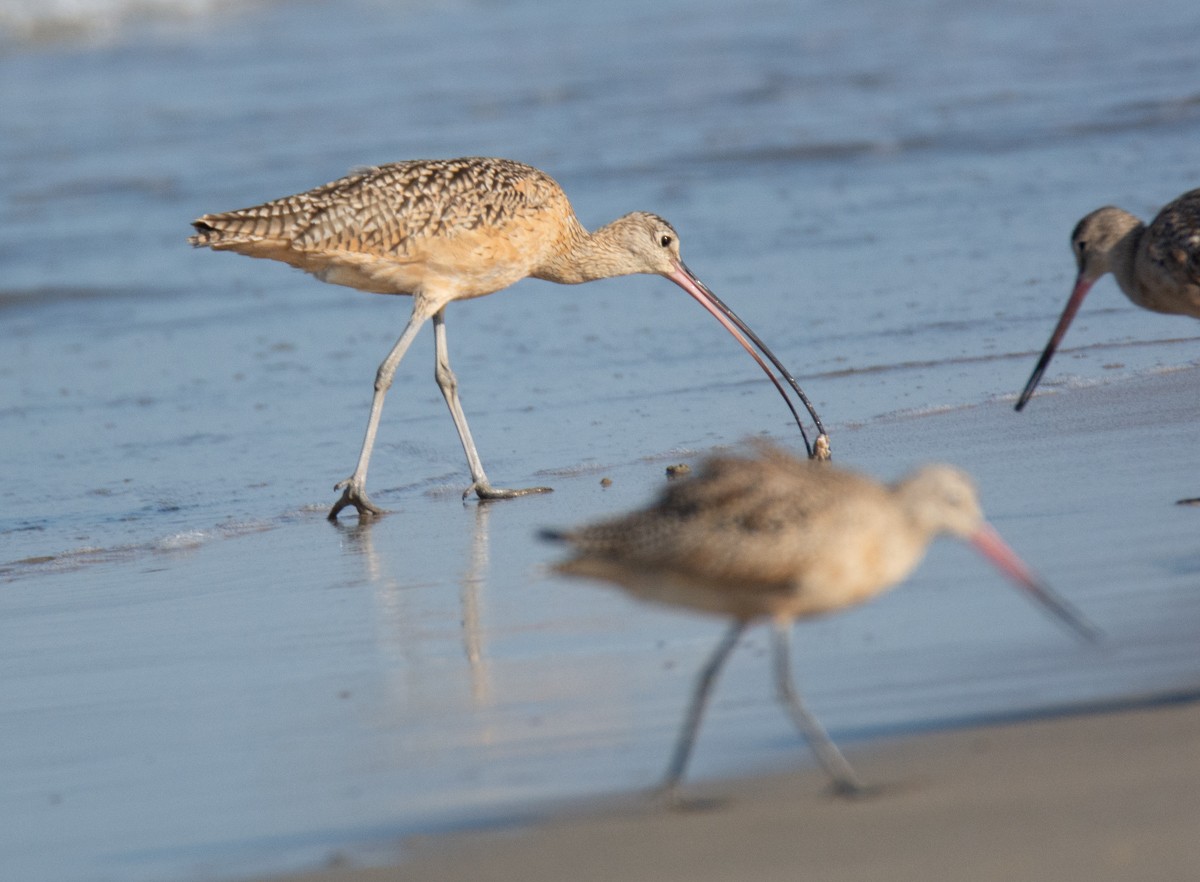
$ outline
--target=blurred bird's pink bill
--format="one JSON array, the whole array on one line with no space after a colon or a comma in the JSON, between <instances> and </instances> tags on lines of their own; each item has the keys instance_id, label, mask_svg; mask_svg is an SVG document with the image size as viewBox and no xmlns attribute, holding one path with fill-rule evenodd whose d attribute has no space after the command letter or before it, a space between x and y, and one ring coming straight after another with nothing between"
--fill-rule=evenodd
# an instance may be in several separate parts
<instances>
[{"instance_id":1,"label":"blurred bird's pink bill","mask_svg":"<svg viewBox=\"0 0 1200 882\"><path fill-rule=\"evenodd\" d=\"M1044 581L1037 577L1004 540L996 530L985 522L969 539L976 550L988 559L1044 608L1078 635L1089 642L1096 642L1101 636L1100 630L1088 621L1063 598L1051 589Z\"/></svg>"}]
</instances>

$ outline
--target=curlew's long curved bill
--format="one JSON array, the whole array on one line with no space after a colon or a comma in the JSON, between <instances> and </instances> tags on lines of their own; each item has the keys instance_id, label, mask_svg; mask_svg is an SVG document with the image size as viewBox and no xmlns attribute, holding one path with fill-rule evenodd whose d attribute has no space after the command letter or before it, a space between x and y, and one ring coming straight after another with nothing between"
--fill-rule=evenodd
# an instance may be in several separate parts
<instances>
[{"instance_id":1,"label":"curlew's long curved bill","mask_svg":"<svg viewBox=\"0 0 1200 882\"><path fill-rule=\"evenodd\" d=\"M771 380L785 401L799 428L809 456L813 456L813 449L810 444L801 419L780 380L760 356L760 352L770 361L797 394L813 420L819 436L828 436L815 409L795 379L755 333L681 262L667 277L682 288L718 320L729 333L734 336Z\"/></svg>"},{"instance_id":2,"label":"curlew's long curved bill","mask_svg":"<svg viewBox=\"0 0 1200 882\"><path fill-rule=\"evenodd\" d=\"M1081 272L1077 277L1072 293L1049 341L1034 369L1015 406L1016 411L1021 411L1033 393L1067 329L1095 280L1087 280Z\"/></svg>"},{"instance_id":3,"label":"curlew's long curved bill","mask_svg":"<svg viewBox=\"0 0 1200 882\"><path fill-rule=\"evenodd\" d=\"M1033 573L1007 544L995 529L985 523L969 538L972 545L1044 607L1078 635L1089 642L1096 642L1101 636L1100 630L1088 621L1065 600L1038 578Z\"/></svg>"}]
</instances>

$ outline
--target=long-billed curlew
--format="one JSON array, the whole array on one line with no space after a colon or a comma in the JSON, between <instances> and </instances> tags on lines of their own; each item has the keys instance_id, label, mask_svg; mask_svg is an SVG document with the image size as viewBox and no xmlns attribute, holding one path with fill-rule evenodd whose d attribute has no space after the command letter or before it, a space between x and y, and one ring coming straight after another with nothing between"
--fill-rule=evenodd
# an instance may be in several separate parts
<instances>
[{"instance_id":1,"label":"long-billed curlew","mask_svg":"<svg viewBox=\"0 0 1200 882\"><path fill-rule=\"evenodd\" d=\"M563 190L550 176L525 164L491 157L398 162L364 170L312 190L241 210L205 215L195 221L190 244L283 261L325 281L376 293L413 295L412 314L405 329L377 371L369 419L358 463L352 475L335 486L344 492L328 514L332 521L346 505L353 505L361 517L381 513L366 495L365 482L384 398L400 361L422 325L431 317L435 328L436 380L448 405L468 461L472 481L463 498L473 490L480 499L508 498L548 490L542 487L516 490L493 488L485 474L462 409L447 354L444 313L448 303L494 293L528 276L568 285L635 273L660 274L679 285L702 305L744 346L782 394L809 447L804 427L782 383L786 379L816 423L818 438L809 455L828 458L828 439L818 416L796 381L752 330L702 283L682 261L677 233L668 222L651 213L633 212L591 233L579 223ZM751 344L780 372L778 378Z\"/></svg>"},{"instance_id":2,"label":"long-billed curlew","mask_svg":"<svg viewBox=\"0 0 1200 882\"><path fill-rule=\"evenodd\" d=\"M863 791L857 776L815 717L802 704L791 676L789 641L793 620L823 614L866 601L903 579L917 566L932 538L945 532L965 539L1085 639L1094 639L1099 632L1034 576L983 517L973 484L965 474L947 465L929 465L888 486L828 464L810 464L766 445L756 456L712 456L691 476L669 484L652 506L628 515L567 532L545 531L544 537L570 543L575 555L555 567L562 573L611 581L644 600L687 607L732 618L734 622L701 672L662 789L673 799L684 772L714 679L745 628L756 619L769 618L774 622L774 668L780 697L840 793L851 795Z\"/></svg>"},{"instance_id":3,"label":"long-billed curlew","mask_svg":"<svg viewBox=\"0 0 1200 882\"><path fill-rule=\"evenodd\" d=\"M1015 406L1019 412L1027 403L1088 291L1105 273L1112 272L1120 288L1134 304L1152 311L1200 318L1200 189L1187 192L1164 207L1148 226L1124 209L1107 206L1092 212L1079 221L1070 238L1078 269L1073 290L1060 319Z\"/></svg>"}]
</instances>

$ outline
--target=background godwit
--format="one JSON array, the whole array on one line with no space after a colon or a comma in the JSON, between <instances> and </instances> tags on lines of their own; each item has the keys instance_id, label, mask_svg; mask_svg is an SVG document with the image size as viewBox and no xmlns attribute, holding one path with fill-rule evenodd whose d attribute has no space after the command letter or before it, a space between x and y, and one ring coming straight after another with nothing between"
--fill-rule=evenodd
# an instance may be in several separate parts
<instances>
[{"instance_id":1,"label":"background godwit","mask_svg":"<svg viewBox=\"0 0 1200 882\"><path fill-rule=\"evenodd\" d=\"M1085 296L1096 281L1106 273L1112 272L1120 288L1133 303L1151 311L1200 317L1200 189L1187 192L1164 207L1149 226L1125 210L1110 206L1097 209L1080 220L1072 234L1072 247L1078 267L1074 288L1060 319L1015 406L1019 412L1027 403Z\"/></svg>"},{"instance_id":2,"label":"background godwit","mask_svg":"<svg viewBox=\"0 0 1200 882\"><path fill-rule=\"evenodd\" d=\"M468 461L472 481L463 498L473 490L481 499L507 498L549 490L543 487L512 490L493 487L486 476L461 406L446 344L445 309L450 302L491 294L527 276L567 284L637 273L659 274L675 282L705 307L744 346L782 394L813 456L800 419L779 378L787 379L817 425L816 457L828 457L828 440L821 421L794 378L748 326L690 272L681 259L677 233L666 220L645 212L630 213L590 234L578 221L562 188L547 174L516 161L488 158L460 159L398 162L364 170L315 189L248 208L203 216L194 222L193 245L283 261L326 281L376 293L413 295L413 309L406 328L377 370L370 414L360 456L353 474L334 487L344 492L328 514L334 520L342 509L353 504L361 517L383 512L366 495L365 484L383 402L401 359L424 323L432 317L435 332L436 380L450 410ZM781 377L775 375L751 343L776 367Z\"/></svg>"},{"instance_id":3,"label":"background godwit","mask_svg":"<svg viewBox=\"0 0 1200 882\"><path fill-rule=\"evenodd\" d=\"M963 472L946 465L926 466L889 487L829 464L811 464L764 445L757 456L713 456L691 476L669 484L652 506L629 515L567 532L546 531L544 537L568 542L576 554L555 568L563 573L612 581L639 598L728 616L733 623L700 673L662 788L672 799L683 776L710 691L719 671L745 628L757 618L773 620L774 667L779 696L841 794L854 795L863 789L856 774L815 717L803 706L791 675L789 641L793 620L824 614L868 600L903 579L917 566L932 538L944 532L967 540L1040 603L1087 640L1099 632L1034 576L983 517L972 482Z\"/></svg>"}]
</instances>

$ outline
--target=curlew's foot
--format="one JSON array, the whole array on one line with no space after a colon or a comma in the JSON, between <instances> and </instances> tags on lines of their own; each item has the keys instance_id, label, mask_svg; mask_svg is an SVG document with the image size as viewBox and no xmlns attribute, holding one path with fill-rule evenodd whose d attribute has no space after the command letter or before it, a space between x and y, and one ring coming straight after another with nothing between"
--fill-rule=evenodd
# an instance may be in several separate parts
<instances>
[{"instance_id":1,"label":"curlew's foot","mask_svg":"<svg viewBox=\"0 0 1200 882\"><path fill-rule=\"evenodd\" d=\"M386 512L371 502L361 484L352 478L348 478L335 485L334 490L343 489L342 497L333 505L327 517L329 521L336 521L340 512L348 506L353 506L357 511L360 521L384 514Z\"/></svg>"},{"instance_id":2,"label":"curlew's foot","mask_svg":"<svg viewBox=\"0 0 1200 882\"><path fill-rule=\"evenodd\" d=\"M508 499L529 495L553 492L553 488L545 487L539 487L516 489L495 488L486 482L475 482L464 491L462 497L464 501L473 491L481 501Z\"/></svg>"}]
</instances>

